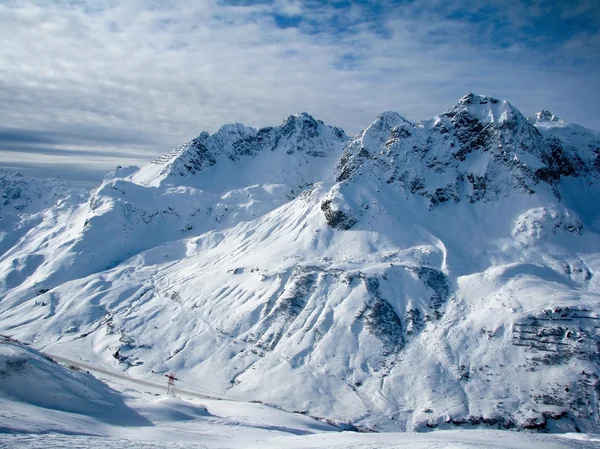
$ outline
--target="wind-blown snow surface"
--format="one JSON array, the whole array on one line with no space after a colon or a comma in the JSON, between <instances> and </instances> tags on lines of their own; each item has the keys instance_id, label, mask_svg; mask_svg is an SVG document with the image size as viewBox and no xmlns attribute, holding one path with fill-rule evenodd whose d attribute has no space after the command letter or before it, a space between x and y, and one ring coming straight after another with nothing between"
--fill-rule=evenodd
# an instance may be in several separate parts
<instances>
[{"instance_id":1,"label":"wind-blown snow surface","mask_svg":"<svg viewBox=\"0 0 600 449\"><path fill-rule=\"evenodd\" d=\"M599 135L544 112L529 120L507 102L468 93L450 110L425 122L411 123L395 113L385 113L353 139L305 114L290 117L279 127L258 130L230 124L211 137L205 133L145 167L120 169L109 175L87 202L40 212L40 223L6 250L0 260L0 330L56 354L70 354L125 371L134 378L155 378L172 369L185 381L226 397L268 402L283 408L377 430L419 430L460 425L598 432L600 305Z\"/></svg>"}]
</instances>

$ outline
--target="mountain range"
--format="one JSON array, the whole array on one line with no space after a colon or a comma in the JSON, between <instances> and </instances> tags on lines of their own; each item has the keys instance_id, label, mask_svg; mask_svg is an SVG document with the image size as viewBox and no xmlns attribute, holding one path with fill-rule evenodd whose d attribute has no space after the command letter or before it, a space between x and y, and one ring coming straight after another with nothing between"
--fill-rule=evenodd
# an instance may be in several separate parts
<instances>
[{"instance_id":1,"label":"mountain range","mask_svg":"<svg viewBox=\"0 0 600 449\"><path fill-rule=\"evenodd\" d=\"M255 129L239 124L226 125L212 135L205 132L145 166L117 168L89 193L74 189L56 179L39 181L3 172L0 176L0 332L51 353L95 361L139 379L160 379L167 370L208 393L271 404L282 408L370 430L421 430L459 426L489 426L503 428L600 433L600 133L564 121L545 110L528 119L507 101L469 93L440 115L414 124L395 112L386 112L354 137L307 114L290 115L280 126Z\"/></svg>"}]
</instances>

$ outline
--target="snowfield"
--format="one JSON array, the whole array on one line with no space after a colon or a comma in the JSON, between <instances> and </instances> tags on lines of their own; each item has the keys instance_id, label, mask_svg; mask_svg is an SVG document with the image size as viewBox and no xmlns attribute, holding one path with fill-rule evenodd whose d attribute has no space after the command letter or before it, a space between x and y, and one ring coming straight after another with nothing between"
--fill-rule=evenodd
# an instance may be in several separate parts
<instances>
[{"instance_id":1,"label":"snowfield","mask_svg":"<svg viewBox=\"0 0 600 449\"><path fill-rule=\"evenodd\" d=\"M138 430L107 421L93 405L104 389L82 374L83 396L61 373L50 376L82 401L75 409L16 395L3 418L5 431L72 433L114 438L101 444L121 444L119 438L150 438L149 448L163 441L219 447L591 447L599 431L600 363L600 134L563 121L545 110L529 120L508 102L469 93L452 108L431 119L413 124L396 113L386 112L353 139L304 113L288 117L281 126L256 130L239 124L227 125L212 136L205 133L144 167L118 168L88 195L1 177L7 190L0 220L0 331L34 348L95 373L109 383L110 416L143 420ZM168 371L175 371L187 396L178 401L152 396ZM53 434L42 437L57 447L68 444L68 437ZM37 440L24 435L5 436L28 448ZM62 421L47 410L70 414L62 428L51 427ZM93 445L98 439L79 436L72 444ZM375 434L339 433L343 429L397 433ZM564 436L536 435L504 429L560 433ZM397 432L436 430L422 435ZM203 431L215 438L197 441ZM228 443L234 421L240 425ZM22 416L36 416L30 426ZM173 437L174 427L187 436Z\"/></svg>"},{"instance_id":2,"label":"snowfield","mask_svg":"<svg viewBox=\"0 0 600 449\"><path fill-rule=\"evenodd\" d=\"M97 448L120 449L124 447L135 449L152 449L173 448L177 449L210 448L279 448L302 449L317 448L360 449L372 448L387 449L539 449L598 448L600 440L590 437L579 439L574 435L561 437L523 434L510 434L500 431L471 431L453 430L426 434L392 433L371 435L346 433L333 436L314 435L302 437L287 436L283 437L267 437L254 441L241 438L237 441L233 439L224 445L202 444L203 438L199 437L196 444L179 442L175 438L168 441L149 441L118 438L105 438L78 436L48 435L24 435L8 436L5 441L6 447L62 449L83 448Z\"/></svg>"},{"instance_id":3,"label":"snowfield","mask_svg":"<svg viewBox=\"0 0 600 449\"><path fill-rule=\"evenodd\" d=\"M600 445L600 436L577 434L557 436L484 430L469 430L439 431L425 434L399 433L368 434L344 431L331 425L300 414L287 413L261 404L202 398L191 392L180 393L178 398L165 396L162 388L102 371L98 372L114 389L74 364L62 365L38 352L15 341L1 339L0 344L0 447L13 448L183 448L325 448L399 447L408 448L591 448Z\"/></svg>"}]
</instances>

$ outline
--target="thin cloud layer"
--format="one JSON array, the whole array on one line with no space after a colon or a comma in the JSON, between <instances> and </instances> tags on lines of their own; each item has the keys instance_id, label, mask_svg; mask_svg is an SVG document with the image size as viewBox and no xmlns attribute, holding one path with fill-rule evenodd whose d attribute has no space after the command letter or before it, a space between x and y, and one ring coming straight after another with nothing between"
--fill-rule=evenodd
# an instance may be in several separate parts
<instances>
[{"instance_id":1,"label":"thin cloud layer","mask_svg":"<svg viewBox=\"0 0 600 449\"><path fill-rule=\"evenodd\" d=\"M596 104L600 101L600 9L595 2L583 1L565 6L551 2L465 2L385 1L255 1L245 0L167 1L61 0L15 1L0 4L0 94L3 127L17 131L22 142L8 141L0 131L0 150L18 151L19 144L28 143L27 157L34 161L36 144L47 148L50 138L54 147L96 151L94 158L86 163L105 166L121 152L140 156L134 160L144 161L206 130L213 132L223 123L240 122L253 126L275 125L290 113L306 111L353 134L372 121L380 111L395 110L415 121L432 116L451 106L468 90L506 98L528 115L545 107L563 118L600 130ZM76 165L80 155L72 152L68 154ZM101 152L107 162L96 162ZM0 165L7 160L0 152Z\"/></svg>"}]
</instances>

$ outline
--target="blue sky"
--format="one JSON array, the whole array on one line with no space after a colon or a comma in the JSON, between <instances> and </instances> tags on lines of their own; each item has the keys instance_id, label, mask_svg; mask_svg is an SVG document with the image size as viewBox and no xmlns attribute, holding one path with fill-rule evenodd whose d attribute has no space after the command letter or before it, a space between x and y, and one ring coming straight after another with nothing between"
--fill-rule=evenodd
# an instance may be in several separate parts
<instances>
[{"instance_id":1,"label":"blue sky","mask_svg":"<svg viewBox=\"0 0 600 449\"><path fill-rule=\"evenodd\" d=\"M275 125L291 113L305 111L352 134L367 126L381 111L394 110L413 121L428 118L452 106L467 90L509 100L527 116L545 108L568 120L600 131L600 4L596 1L428 1L204 0L128 0L5 0L0 3L0 166L43 176L54 174L79 181L94 182L117 165L140 164L206 130L214 132L224 123L240 122L253 126Z\"/></svg>"}]
</instances>

